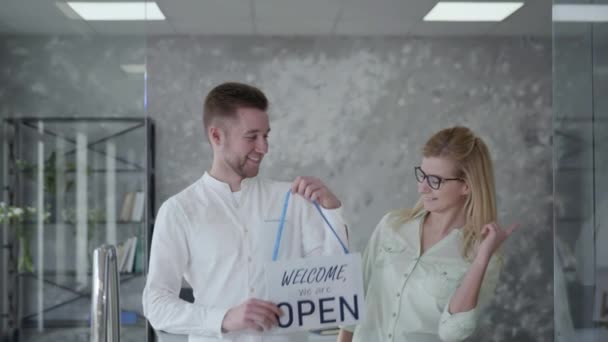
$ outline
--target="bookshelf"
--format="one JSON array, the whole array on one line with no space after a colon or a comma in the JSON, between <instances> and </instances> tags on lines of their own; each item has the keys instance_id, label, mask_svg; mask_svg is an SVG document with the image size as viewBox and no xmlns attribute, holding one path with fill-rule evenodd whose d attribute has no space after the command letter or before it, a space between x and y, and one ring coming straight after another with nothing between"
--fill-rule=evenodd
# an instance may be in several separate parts
<instances>
[{"instance_id":1,"label":"bookshelf","mask_svg":"<svg viewBox=\"0 0 608 342\"><path fill-rule=\"evenodd\" d=\"M36 208L36 214L22 222L9 224L7 248L11 254L9 269L2 276L9 290L9 320L16 342L24 339L29 330L38 331L48 329L76 329L89 326L90 316L92 253L95 248L106 243L115 244L119 253L121 321L131 335L140 340L152 341L149 327L142 313L141 300L147 266L149 244L152 234L154 199L154 124L149 118L141 117L46 118L45 117L6 118L2 123L4 131L12 131L12 138L6 144L8 152L3 157L8 168L8 178L5 196L11 206Z\"/></svg>"}]
</instances>

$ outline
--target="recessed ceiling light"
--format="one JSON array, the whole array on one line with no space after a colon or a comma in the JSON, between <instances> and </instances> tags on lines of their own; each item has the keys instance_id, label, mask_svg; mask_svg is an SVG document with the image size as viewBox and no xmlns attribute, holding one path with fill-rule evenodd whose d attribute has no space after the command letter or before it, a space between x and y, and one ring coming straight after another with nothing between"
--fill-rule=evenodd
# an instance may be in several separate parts
<instances>
[{"instance_id":1,"label":"recessed ceiling light","mask_svg":"<svg viewBox=\"0 0 608 342\"><path fill-rule=\"evenodd\" d=\"M67 5L83 19L89 21L133 21L156 20L165 20L165 16L155 2L67 2Z\"/></svg>"},{"instance_id":2,"label":"recessed ceiling light","mask_svg":"<svg viewBox=\"0 0 608 342\"><path fill-rule=\"evenodd\" d=\"M553 6L553 22L608 22L608 5L577 4L557 4Z\"/></svg>"},{"instance_id":3,"label":"recessed ceiling light","mask_svg":"<svg viewBox=\"0 0 608 342\"><path fill-rule=\"evenodd\" d=\"M438 21L461 22L497 22L505 19L523 6L523 2L438 2L428 14L424 17L424 21Z\"/></svg>"},{"instance_id":4,"label":"recessed ceiling light","mask_svg":"<svg viewBox=\"0 0 608 342\"><path fill-rule=\"evenodd\" d=\"M146 65L144 64L123 64L122 63L121 68L124 72L131 74L144 74L146 71Z\"/></svg>"},{"instance_id":5,"label":"recessed ceiling light","mask_svg":"<svg viewBox=\"0 0 608 342\"><path fill-rule=\"evenodd\" d=\"M63 2L56 2L55 4L61 11L64 15L70 19L82 19L67 3Z\"/></svg>"}]
</instances>

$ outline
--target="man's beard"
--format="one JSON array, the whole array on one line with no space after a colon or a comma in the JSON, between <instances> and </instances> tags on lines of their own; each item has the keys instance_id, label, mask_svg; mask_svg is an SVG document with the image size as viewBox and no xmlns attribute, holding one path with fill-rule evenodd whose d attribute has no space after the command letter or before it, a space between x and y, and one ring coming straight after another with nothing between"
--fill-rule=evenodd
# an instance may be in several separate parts
<instances>
[{"instance_id":1,"label":"man's beard","mask_svg":"<svg viewBox=\"0 0 608 342\"><path fill-rule=\"evenodd\" d=\"M231 169L235 173L244 179L245 178L249 178L257 176L259 171L259 167L252 167L248 169L246 165L247 161L247 156L241 160L234 161L230 160L227 160L227 164Z\"/></svg>"}]
</instances>

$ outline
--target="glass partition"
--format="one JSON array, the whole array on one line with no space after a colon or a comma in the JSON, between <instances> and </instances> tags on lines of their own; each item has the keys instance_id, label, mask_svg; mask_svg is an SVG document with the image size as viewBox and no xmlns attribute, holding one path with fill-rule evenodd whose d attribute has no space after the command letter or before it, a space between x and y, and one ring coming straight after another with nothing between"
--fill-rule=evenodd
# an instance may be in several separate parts
<instances>
[{"instance_id":1,"label":"glass partition","mask_svg":"<svg viewBox=\"0 0 608 342\"><path fill-rule=\"evenodd\" d=\"M591 2L554 1L554 35L553 39L554 61L553 84L554 88L554 125L555 259L554 299L555 309L556 341L606 341L608 336L608 183L605 176L608 169L608 1L603 0Z\"/></svg>"},{"instance_id":2,"label":"glass partition","mask_svg":"<svg viewBox=\"0 0 608 342\"><path fill-rule=\"evenodd\" d=\"M145 80L147 13L146 7L114 12L121 14L128 13L141 20L119 22L111 18L88 18L86 12L66 2L24 0L3 3L0 14L0 118L2 133L0 172L4 218L2 222L2 276L1 327L2 337L12 341L89 341L90 327L91 271L92 250L102 244L116 244L121 254L121 319L123 340L142 341L146 339L147 329L141 306L141 294L143 290L151 197L152 123L145 118Z\"/></svg>"}]
</instances>

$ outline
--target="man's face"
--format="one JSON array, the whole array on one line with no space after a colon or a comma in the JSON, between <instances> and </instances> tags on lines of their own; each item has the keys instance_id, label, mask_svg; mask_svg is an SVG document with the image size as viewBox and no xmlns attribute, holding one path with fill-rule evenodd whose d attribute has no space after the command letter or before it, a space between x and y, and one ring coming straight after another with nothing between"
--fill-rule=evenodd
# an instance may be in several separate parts
<instances>
[{"instance_id":1,"label":"man's face","mask_svg":"<svg viewBox=\"0 0 608 342\"><path fill-rule=\"evenodd\" d=\"M254 177L258 174L260 165L264 156L268 151L268 135L270 130L268 114L264 111L252 108L239 108L234 119L225 121L222 126L222 137L216 149L216 157L222 161L225 167L225 172L232 172L243 178L247 178Z\"/></svg>"}]
</instances>

